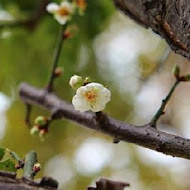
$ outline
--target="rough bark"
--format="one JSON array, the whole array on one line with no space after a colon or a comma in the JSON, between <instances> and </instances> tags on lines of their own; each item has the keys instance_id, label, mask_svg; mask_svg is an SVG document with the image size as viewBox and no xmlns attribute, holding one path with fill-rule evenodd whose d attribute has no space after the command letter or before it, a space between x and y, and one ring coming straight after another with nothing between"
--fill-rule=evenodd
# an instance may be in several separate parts
<instances>
[{"instance_id":1,"label":"rough bark","mask_svg":"<svg viewBox=\"0 0 190 190\"><path fill-rule=\"evenodd\" d=\"M126 142L133 143L168 155L190 159L190 140L188 139L173 135L160 131L155 128L151 124L147 124L143 126L137 126L121 122L102 113L95 114L91 112L82 113L74 110L73 106L55 96L54 94L50 93L43 89L38 89L27 84L23 83L20 87L19 91L20 97L24 102L28 104L37 105L48 110L52 113L54 118L64 119L68 119L74 122L91 129L99 131L113 137L114 141L116 142L121 140Z\"/></svg>"},{"instance_id":2,"label":"rough bark","mask_svg":"<svg viewBox=\"0 0 190 190\"><path fill-rule=\"evenodd\" d=\"M153 31L157 33L164 38L170 46L173 51L186 57L190 60L190 0L114 0L116 6L121 10L127 15L138 23L142 25L147 28L149 27L153 29Z\"/></svg>"},{"instance_id":3,"label":"rough bark","mask_svg":"<svg viewBox=\"0 0 190 190\"><path fill-rule=\"evenodd\" d=\"M24 178L18 179L17 180L16 175L17 174L8 172L0 171L0 189L3 190L56 190L58 185L58 183L54 180L52 178L48 178L46 177L42 178L39 182L34 181L28 178Z\"/></svg>"}]
</instances>

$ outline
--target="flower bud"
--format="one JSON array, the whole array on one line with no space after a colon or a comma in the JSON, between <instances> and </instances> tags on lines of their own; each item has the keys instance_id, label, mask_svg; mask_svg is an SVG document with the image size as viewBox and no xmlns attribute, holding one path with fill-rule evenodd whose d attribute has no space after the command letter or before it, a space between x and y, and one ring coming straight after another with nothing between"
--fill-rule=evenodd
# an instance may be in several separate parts
<instances>
[{"instance_id":1,"label":"flower bud","mask_svg":"<svg viewBox=\"0 0 190 190\"><path fill-rule=\"evenodd\" d=\"M54 76L57 77L61 76L62 75L64 70L63 67L57 67L54 71Z\"/></svg>"},{"instance_id":2,"label":"flower bud","mask_svg":"<svg viewBox=\"0 0 190 190\"><path fill-rule=\"evenodd\" d=\"M180 69L178 65L175 65L173 68L172 72L176 78L179 78L180 73Z\"/></svg>"},{"instance_id":3,"label":"flower bud","mask_svg":"<svg viewBox=\"0 0 190 190\"><path fill-rule=\"evenodd\" d=\"M87 85L85 84L91 83L91 81L90 77L86 77L84 80L84 84Z\"/></svg>"},{"instance_id":4,"label":"flower bud","mask_svg":"<svg viewBox=\"0 0 190 190\"><path fill-rule=\"evenodd\" d=\"M35 163L37 164L34 164L33 168L33 172L37 173L38 172L41 170L41 164L39 163Z\"/></svg>"},{"instance_id":5,"label":"flower bud","mask_svg":"<svg viewBox=\"0 0 190 190\"><path fill-rule=\"evenodd\" d=\"M35 126L31 128L30 133L31 135L35 135L39 133L40 130L39 130L38 126Z\"/></svg>"},{"instance_id":6,"label":"flower bud","mask_svg":"<svg viewBox=\"0 0 190 190\"><path fill-rule=\"evenodd\" d=\"M48 130L45 128L43 129L41 129L39 133L40 140L43 141L44 141L48 134Z\"/></svg>"},{"instance_id":7,"label":"flower bud","mask_svg":"<svg viewBox=\"0 0 190 190\"><path fill-rule=\"evenodd\" d=\"M34 124L38 126L42 126L46 124L47 124L47 118L43 116L39 116L35 119Z\"/></svg>"},{"instance_id":8,"label":"flower bud","mask_svg":"<svg viewBox=\"0 0 190 190\"><path fill-rule=\"evenodd\" d=\"M67 39L71 37L71 34L70 30L66 30L63 34L64 38Z\"/></svg>"},{"instance_id":9,"label":"flower bud","mask_svg":"<svg viewBox=\"0 0 190 190\"><path fill-rule=\"evenodd\" d=\"M83 80L81 76L75 75L71 77L69 83L70 86L75 90L76 90L83 85Z\"/></svg>"},{"instance_id":10,"label":"flower bud","mask_svg":"<svg viewBox=\"0 0 190 190\"><path fill-rule=\"evenodd\" d=\"M76 0L76 4L77 4L79 10L79 14L82 15L83 15L85 10L86 10L87 5L86 0Z\"/></svg>"}]
</instances>

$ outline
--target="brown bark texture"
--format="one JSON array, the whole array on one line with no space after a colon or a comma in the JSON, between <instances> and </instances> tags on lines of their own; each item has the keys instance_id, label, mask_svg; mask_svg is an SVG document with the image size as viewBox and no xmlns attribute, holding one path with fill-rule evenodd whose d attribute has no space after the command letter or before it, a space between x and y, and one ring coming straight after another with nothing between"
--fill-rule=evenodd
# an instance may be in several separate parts
<instances>
[{"instance_id":1,"label":"brown bark texture","mask_svg":"<svg viewBox=\"0 0 190 190\"><path fill-rule=\"evenodd\" d=\"M190 0L113 0L117 8L118 8L135 21L143 26L147 28L152 28L152 30L164 38L170 46L173 51L177 53L182 55L190 60Z\"/></svg>"}]
</instances>

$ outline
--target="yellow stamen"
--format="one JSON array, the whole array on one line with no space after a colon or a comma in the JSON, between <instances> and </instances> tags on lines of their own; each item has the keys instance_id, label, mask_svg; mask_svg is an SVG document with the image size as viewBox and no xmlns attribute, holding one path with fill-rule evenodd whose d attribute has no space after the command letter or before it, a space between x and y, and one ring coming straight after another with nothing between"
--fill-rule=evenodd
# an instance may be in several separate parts
<instances>
[{"instance_id":1,"label":"yellow stamen","mask_svg":"<svg viewBox=\"0 0 190 190\"><path fill-rule=\"evenodd\" d=\"M61 8L57 11L59 15L64 16L69 15L69 11L65 8L63 7Z\"/></svg>"},{"instance_id":2,"label":"yellow stamen","mask_svg":"<svg viewBox=\"0 0 190 190\"><path fill-rule=\"evenodd\" d=\"M91 102L95 102L97 97L97 92L93 90L85 92L83 94L87 100Z\"/></svg>"}]
</instances>

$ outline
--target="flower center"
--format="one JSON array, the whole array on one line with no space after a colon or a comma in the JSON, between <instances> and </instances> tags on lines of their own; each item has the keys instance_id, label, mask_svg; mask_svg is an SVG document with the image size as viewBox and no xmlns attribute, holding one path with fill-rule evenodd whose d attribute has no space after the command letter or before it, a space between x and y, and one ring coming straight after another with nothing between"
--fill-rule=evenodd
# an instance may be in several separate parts
<instances>
[{"instance_id":1,"label":"flower center","mask_svg":"<svg viewBox=\"0 0 190 190\"><path fill-rule=\"evenodd\" d=\"M84 94L83 94L87 100L91 102L95 102L96 98L97 98L97 94L96 91L92 90L90 91L84 92Z\"/></svg>"},{"instance_id":2,"label":"flower center","mask_svg":"<svg viewBox=\"0 0 190 190\"><path fill-rule=\"evenodd\" d=\"M69 11L64 7L60 8L57 12L59 15L64 16L69 15Z\"/></svg>"}]
</instances>

